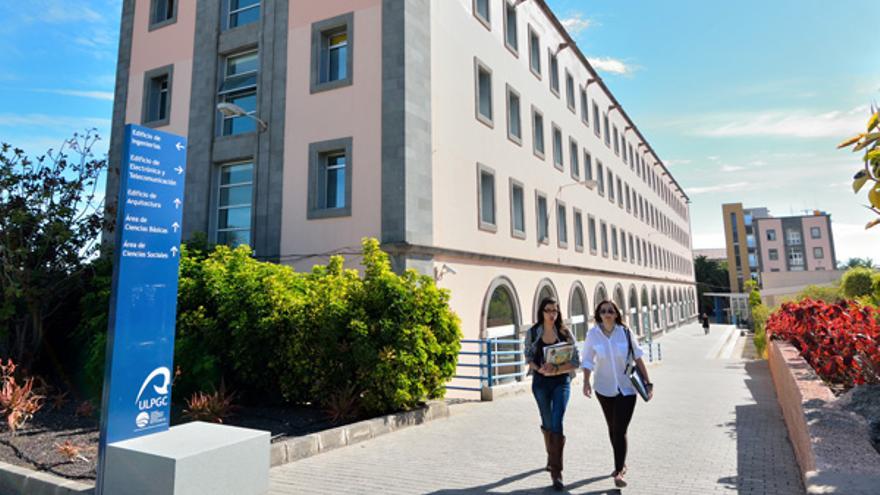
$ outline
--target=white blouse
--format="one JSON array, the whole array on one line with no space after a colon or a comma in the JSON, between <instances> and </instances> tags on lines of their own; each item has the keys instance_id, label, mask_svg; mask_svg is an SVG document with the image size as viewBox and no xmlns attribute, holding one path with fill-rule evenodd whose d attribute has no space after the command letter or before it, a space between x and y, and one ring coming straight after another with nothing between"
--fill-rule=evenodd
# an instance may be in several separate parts
<instances>
[{"instance_id":1,"label":"white blouse","mask_svg":"<svg viewBox=\"0 0 880 495\"><path fill-rule=\"evenodd\" d=\"M628 396L636 393L624 371L626 366L629 347L626 330L621 325L616 325L609 339L598 326L593 326L586 335L581 354L581 367L592 371L593 381L593 388L597 393L607 397L613 397L621 393ZM631 340L635 360L642 357L643 351L630 331Z\"/></svg>"}]
</instances>

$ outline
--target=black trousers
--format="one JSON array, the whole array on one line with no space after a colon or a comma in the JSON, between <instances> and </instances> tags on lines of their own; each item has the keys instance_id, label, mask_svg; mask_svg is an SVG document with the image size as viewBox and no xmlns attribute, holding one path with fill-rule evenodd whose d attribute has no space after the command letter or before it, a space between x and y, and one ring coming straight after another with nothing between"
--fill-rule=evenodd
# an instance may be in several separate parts
<instances>
[{"instance_id":1,"label":"black trousers","mask_svg":"<svg viewBox=\"0 0 880 495\"><path fill-rule=\"evenodd\" d=\"M615 471L619 472L624 468L627 451L627 444L626 433L633 414L636 402L636 395L626 396L620 393L614 397L609 397L596 393L602 408L608 428L610 440L613 448Z\"/></svg>"}]
</instances>

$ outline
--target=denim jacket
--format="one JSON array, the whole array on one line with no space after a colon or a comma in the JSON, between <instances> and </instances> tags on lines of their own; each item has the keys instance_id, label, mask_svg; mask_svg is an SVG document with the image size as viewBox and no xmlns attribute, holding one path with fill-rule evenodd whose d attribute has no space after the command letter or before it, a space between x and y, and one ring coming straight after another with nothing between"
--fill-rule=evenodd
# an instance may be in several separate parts
<instances>
[{"instance_id":1,"label":"denim jacket","mask_svg":"<svg viewBox=\"0 0 880 495\"><path fill-rule=\"evenodd\" d=\"M535 353L538 342L543 337L543 324L539 323L534 325L527 331L524 342L524 356L527 364L534 361ZM573 353L570 362L575 368L567 374L573 378L576 376L576 372L580 365L580 360L576 342L569 331L569 337L565 341L571 344L575 344ZM561 336L558 336L560 340L563 340ZM529 369L529 375L533 371Z\"/></svg>"}]
</instances>

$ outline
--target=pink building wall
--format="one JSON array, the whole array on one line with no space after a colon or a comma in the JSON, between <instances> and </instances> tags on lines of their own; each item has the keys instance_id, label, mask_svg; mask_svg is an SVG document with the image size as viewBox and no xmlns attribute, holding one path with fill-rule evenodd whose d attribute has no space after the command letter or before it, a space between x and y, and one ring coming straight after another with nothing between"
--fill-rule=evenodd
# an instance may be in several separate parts
<instances>
[{"instance_id":1,"label":"pink building wall","mask_svg":"<svg viewBox=\"0 0 880 495\"><path fill-rule=\"evenodd\" d=\"M769 272L775 269L782 271L786 271L786 254L784 240L784 233L782 229L782 222L778 219L762 219L757 222L759 239L761 263L764 271ZM776 234L776 241L771 241L767 239L767 230L774 230ZM778 260L771 260L769 256L770 249L776 249L778 253Z\"/></svg>"},{"instance_id":2,"label":"pink building wall","mask_svg":"<svg viewBox=\"0 0 880 495\"><path fill-rule=\"evenodd\" d=\"M826 216L812 216L803 218L803 232L805 251L805 258L808 270L816 270L818 269L831 270L835 269L832 257L831 238L828 228L829 223ZM822 248L823 254L823 258L819 259L815 258L813 250L817 247ZM820 239L813 239L811 233L813 227L819 228L820 232Z\"/></svg>"},{"instance_id":3,"label":"pink building wall","mask_svg":"<svg viewBox=\"0 0 880 495\"><path fill-rule=\"evenodd\" d=\"M288 42L287 81L282 224L280 251L282 255L293 253L324 253L330 246L358 251L361 239L366 236L379 237L381 233L381 150L382 2L378 0L356 0L325 2L309 0L295 0L290 3ZM347 137L352 137L352 154L349 170L352 175L351 216L308 220L306 216L308 192L309 143ZM311 35L312 23L350 12L354 12L353 49L353 85L310 94ZM303 259L298 269L306 269L316 262L325 262L325 258Z\"/></svg>"},{"instance_id":4,"label":"pink building wall","mask_svg":"<svg viewBox=\"0 0 880 495\"><path fill-rule=\"evenodd\" d=\"M188 130L195 30L196 1L178 2L177 20L172 24L150 31L150 2L146 0L135 1L135 8L126 109L125 123L141 124L144 86L144 74L148 71L173 64L171 91L170 117L169 124L157 128L165 131L187 136Z\"/></svg>"}]
</instances>

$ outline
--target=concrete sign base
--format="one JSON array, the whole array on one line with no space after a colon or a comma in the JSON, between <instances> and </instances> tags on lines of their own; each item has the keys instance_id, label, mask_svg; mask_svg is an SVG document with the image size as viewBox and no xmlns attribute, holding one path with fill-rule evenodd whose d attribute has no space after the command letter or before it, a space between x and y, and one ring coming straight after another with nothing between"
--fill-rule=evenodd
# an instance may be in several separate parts
<instances>
[{"instance_id":1,"label":"concrete sign base","mask_svg":"<svg viewBox=\"0 0 880 495\"><path fill-rule=\"evenodd\" d=\"M104 494L183 495L211 494L264 495L268 490L268 477L270 465L270 432L200 422L193 422L171 428L166 431L107 445Z\"/></svg>"}]
</instances>

